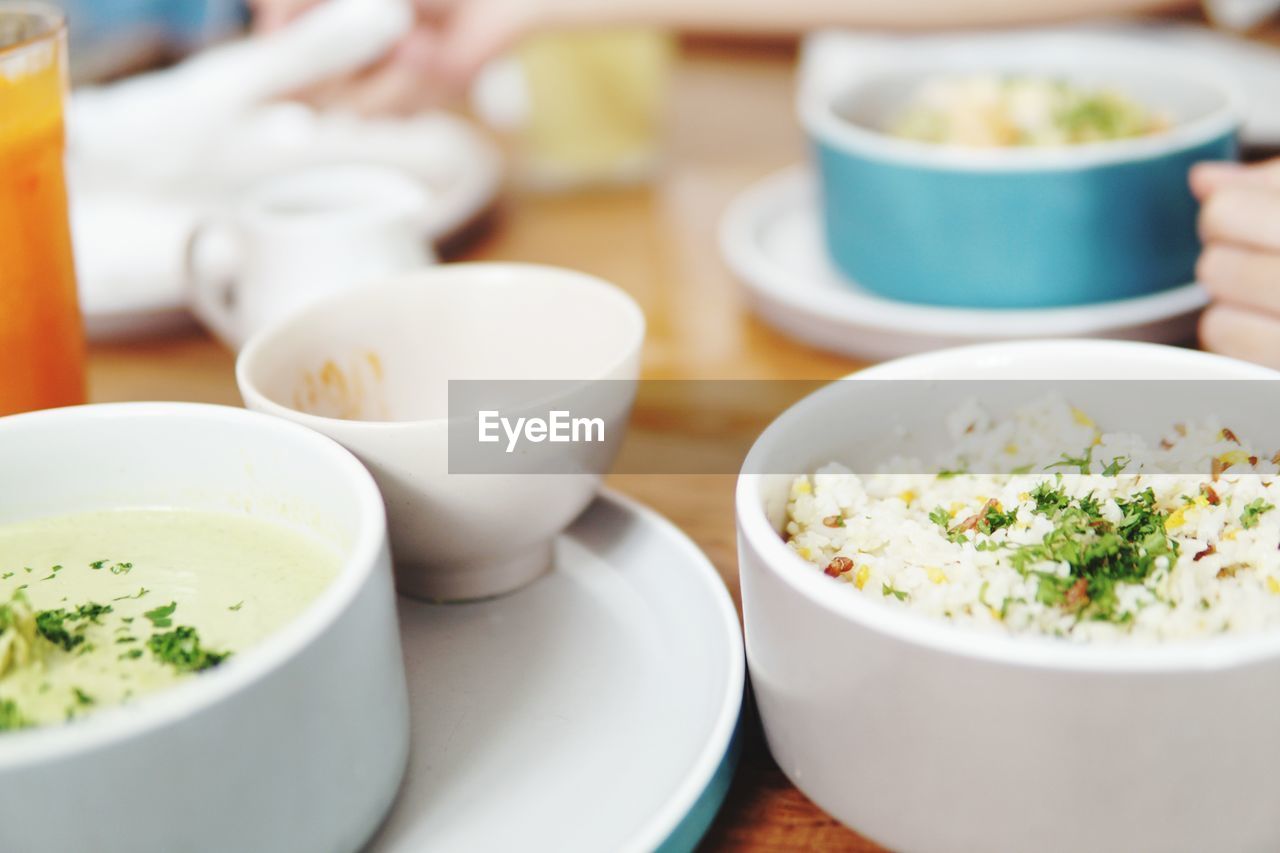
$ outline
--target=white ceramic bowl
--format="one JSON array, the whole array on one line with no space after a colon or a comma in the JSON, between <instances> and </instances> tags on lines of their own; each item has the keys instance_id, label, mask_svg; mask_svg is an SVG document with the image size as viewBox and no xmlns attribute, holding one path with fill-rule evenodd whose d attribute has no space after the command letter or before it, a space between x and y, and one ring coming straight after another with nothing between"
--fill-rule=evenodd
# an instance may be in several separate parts
<instances>
[{"instance_id":1,"label":"white ceramic bowl","mask_svg":"<svg viewBox=\"0 0 1280 853\"><path fill-rule=\"evenodd\" d=\"M45 515L124 507L171 507L237 511L309 527L341 548L345 560L337 577L298 617L256 646L247 648L216 669L125 707L103 709L78 723L0 734L0 850L27 853L82 851L134 853L261 851L268 853L357 850L374 831L396 794L408 752L408 708L381 499L370 476L351 455L329 439L279 420L233 408L175 403L146 403L67 408L0 419L0 466L7 487L0 491L0 524Z\"/></svg>"},{"instance_id":2,"label":"white ceramic bowl","mask_svg":"<svg viewBox=\"0 0 1280 853\"><path fill-rule=\"evenodd\" d=\"M768 743L785 774L816 803L843 822L892 849L907 851L1256 851L1280 849L1280 812L1275 809L1280 738L1274 710L1280 706L1280 634L1206 640L1195 644L1115 647L985 634L884 607L839 585L786 548L779 534L791 472L806 473L862 441L873 441L893 415L833 427L824 410L832 397L819 392L795 405L764 432L746 460L736 495L741 586L749 668ZM1222 357L1147 344L1098 341L1046 341L987 345L936 352L892 362L857 374L853 379L1276 379L1280 374Z\"/></svg>"},{"instance_id":3,"label":"white ceramic bowl","mask_svg":"<svg viewBox=\"0 0 1280 853\"><path fill-rule=\"evenodd\" d=\"M368 466L386 499L398 587L407 594L434 600L470 599L502 594L529 583L551 568L553 538L588 506L599 489L601 472L621 442L637 376L646 321L636 302L618 288L580 272L527 264L477 263L434 267L336 296L261 332L242 350L237 365L237 382L248 407L300 423L342 442ZM595 468L581 473L473 473L450 473L450 380L482 380L516 384L532 381L571 380L611 398ZM454 426L467 417L454 412Z\"/></svg>"}]
</instances>

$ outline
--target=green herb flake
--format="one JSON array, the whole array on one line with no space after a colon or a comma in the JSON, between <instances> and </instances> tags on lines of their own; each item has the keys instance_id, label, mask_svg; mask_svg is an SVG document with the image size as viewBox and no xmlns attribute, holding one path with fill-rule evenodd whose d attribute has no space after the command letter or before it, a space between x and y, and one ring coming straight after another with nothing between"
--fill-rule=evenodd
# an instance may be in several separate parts
<instances>
[{"instance_id":1,"label":"green herb flake","mask_svg":"<svg viewBox=\"0 0 1280 853\"><path fill-rule=\"evenodd\" d=\"M0 702L0 732L17 730L29 727L31 723L27 720L13 700L3 698Z\"/></svg>"},{"instance_id":2,"label":"green herb flake","mask_svg":"<svg viewBox=\"0 0 1280 853\"><path fill-rule=\"evenodd\" d=\"M134 648L126 651L119 655L118 660L132 660L140 658L143 654L143 650L139 648Z\"/></svg>"},{"instance_id":3,"label":"green herb flake","mask_svg":"<svg viewBox=\"0 0 1280 853\"><path fill-rule=\"evenodd\" d=\"M80 620L87 620L100 625L100 617L113 611L112 605L104 605L90 602L81 605L77 608L74 614L74 618Z\"/></svg>"},{"instance_id":4,"label":"green herb flake","mask_svg":"<svg viewBox=\"0 0 1280 853\"><path fill-rule=\"evenodd\" d=\"M240 611L244 603L243 600L233 605L228 607L228 610L232 612L236 612Z\"/></svg>"},{"instance_id":5,"label":"green herb flake","mask_svg":"<svg viewBox=\"0 0 1280 853\"><path fill-rule=\"evenodd\" d=\"M1082 455L1078 457L1073 457L1066 453L1061 454L1061 458L1056 462L1046 466L1046 470L1052 469L1058 467L1076 467L1081 474L1090 474L1091 470L1093 447L1091 446L1084 450Z\"/></svg>"},{"instance_id":6,"label":"green herb flake","mask_svg":"<svg viewBox=\"0 0 1280 853\"><path fill-rule=\"evenodd\" d=\"M1040 514L1052 516L1064 508L1070 503L1070 499L1061 488L1055 489L1049 485L1048 481L1041 481L1029 495L1035 504L1035 511Z\"/></svg>"},{"instance_id":7,"label":"green herb flake","mask_svg":"<svg viewBox=\"0 0 1280 853\"><path fill-rule=\"evenodd\" d=\"M135 594L119 596L111 600L115 601L134 600L139 599L147 594L150 591L144 587L140 587L139 591Z\"/></svg>"},{"instance_id":8,"label":"green herb flake","mask_svg":"<svg viewBox=\"0 0 1280 853\"><path fill-rule=\"evenodd\" d=\"M1276 508L1275 506L1261 498L1257 498L1245 506L1240 518L1241 526L1245 529L1250 529L1257 526L1261 515Z\"/></svg>"},{"instance_id":9,"label":"green herb flake","mask_svg":"<svg viewBox=\"0 0 1280 853\"><path fill-rule=\"evenodd\" d=\"M1017 508L1006 511L1001 510L996 503L989 502L984 509L976 525L978 532L989 535L1000 529L1012 526L1016 520Z\"/></svg>"},{"instance_id":10,"label":"green herb flake","mask_svg":"<svg viewBox=\"0 0 1280 853\"><path fill-rule=\"evenodd\" d=\"M159 628L169 627L173 624L171 617L175 611L177 606L176 602L169 603L171 604L159 606L151 610L144 612L144 616L152 622L153 626Z\"/></svg>"},{"instance_id":11,"label":"green herb flake","mask_svg":"<svg viewBox=\"0 0 1280 853\"><path fill-rule=\"evenodd\" d=\"M74 633L68 629L66 623L74 617L64 609L60 609L40 611L36 615L36 625L37 631L42 637L67 651L71 651L77 646L84 642L84 636L79 633Z\"/></svg>"},{"instance_id":12,"label":"green herb flake","mask_svg":"<svg viewBox=\"0 0 1280 853\"><path fill-rule=\"evenodd\" d=\"M146 644L158 661L171 665L180 672L200 672L218 665L230 656L230 652L215 652L202 648L197 629L189 626L180 626L171 631L151 636Z\"/></svg>"},{"instance_id":13,"label":"green herb flake","mask_svg":"<svg viewBox=\"0 0 1280 853\"><path fill-rule=\"evenodd\" d=\"M82 706L89 706L95 704L95 699L80 688L78 687L73 687L73 692L75 696L77 703Z\"/></svg>"},{"instance_id":14,"label":"green herb flake","mask_svg":"<svg viewBox=\"0 0 1280 853\"><path fill-rule=\"evenodd\" d=\"M888 583L882 583L882 595L886 597L891 595L900 601L905 601L908 596L906 591L896 589Z\"/></svg>"},{"instance_id":15,"label":"green herb flake","mask_svg":"<svg viewBox=\"0 0 1280 853\"><path fill-rule=\"evenodd\" d=\"M1131 458L1127 456L1113 458L1111 462L1103 469L1102 474L1105 476L1117 476L1131 462Z\"/></svg>"}]
</instances>

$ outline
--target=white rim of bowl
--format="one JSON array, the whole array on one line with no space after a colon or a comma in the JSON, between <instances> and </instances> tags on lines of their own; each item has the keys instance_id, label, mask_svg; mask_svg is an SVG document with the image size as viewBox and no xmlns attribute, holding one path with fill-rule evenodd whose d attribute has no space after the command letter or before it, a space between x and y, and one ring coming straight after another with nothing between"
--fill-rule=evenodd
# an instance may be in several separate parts
<instances>
[{"instance_id":1,"label":"white rim of bowl","mask_svg":"<svg viewBox=\"0 0 1280 853\"><path fill-rule=\"evenodd\" d=\"M295 657L331 626L356 596L378 565L378 556L385 544L385 508L371 475L349 451L325 436L294 423L234 407L198 403L138 402L87 405L21 414L0 419L0 438L11 428L37 428L42 422L72 420L90 424L101 419L178 418L240 423L259 431L274 432L296 445L307 446L330 457L335 473L343 478L359 504L354 539L337 575L301 613L259 642L241 651L221 666L124 705L104 708L81 720L0 734L0 770L9 770L117 743L174 723L183 718L202 711L273 674L288 660Z\"/></svg>"},{"instance_id":2,"label":"white rim of bowl","mask_svg":"<svg viewBox=\"0 0 1280 853\"><path fill-rule=\"evenodd\" d=\"M883 68L839 89L803 93L796 102L800 122L815 140L876 160L925 169L982 173L1065 171L1152 159L1191 148L1239 129L1245 111L1240 94L1217 70L1198 62L1171 64L1167 51L1152 51L1149 60L1110 61L1089 67L1091 71L1109 67L1169 76L1172 86L1184 82L1213 89L1221 101L1217 108L1200 117L1148 136L1064 146L989 149L930 143L897 138L841 117L836 110L836 102L858 88L874 85L878 77L910 71L945 73L951 71L979 71L981 66L949 64L944 60L918 62ZM1046 74L1055 70L1049 62L1041 65L1001 58L997 51L988 66L996 70L1018 70ZM1156 62L1161 67L1154 73L1152 67Z\"/></svg>"},{"instance_id":3,"label":"white rim of bowl","mask_svg":"<svg viewBox=\"0 0 1280 853\"><path fill-rule=\"evenodd\" d=\"M735 509L739 530L764 570L823 610L897 640L943 653L1001 664L1066 671L1110 673L1139 673L1226 669L1280 656L1280 629L1248 635L1230 635L1143 645L1124 643L1073 643L1052 637L987 634L913 611L900 612L842 588L786 546L780 534L769 524L760 495L761 479L771 473L762 469L762 460L794 421L804 420L804 409L825 386L789 408L762 433L747 456L735 490ZM895 375L901 370L951 356L1007 358L1019 349L1090 348L1098 350L1159 351L1170 360L1170 367L1215 363L1239 372L1239 380L1280 380L1280 372L1219 355L1142 342L1051 339L1042 341L1004 342L953 348L898 359L836 381L909 377Z\"/></svg>"},{"instance_id":4,"label":"white rim of bowl","mask_svg":"<svg viewBox=\"0 0 1280 853\"><path fill-rule=\"evenodd\" d=\"M296 327L310 324L313 318L349 301L359 301L378 290L388 291L442 281L452 278L483 278L495 274L525 274L552 275L594 288L614 299L635 323L634 339L629 341L618 358L586 376L564 382L591 382L611 376L624 363L641 352L647 331L647 322L643 311L633 297L616 285L589 273L549 265L512 262L464 262L428 267L394 277L375 285L336 295L313 305L296 314L268 326L252 336L239 353L235 368L237 384L246 404L275 416L305 424L320 432L338 423L350 428L388 431L420 428L425 425L443 425L451 422L449 417L401 420L360 420L328 417L306 412L278 402L265 394L254 380L262 350L270 346L278 336Z\"/></svg>"}]
</instances>

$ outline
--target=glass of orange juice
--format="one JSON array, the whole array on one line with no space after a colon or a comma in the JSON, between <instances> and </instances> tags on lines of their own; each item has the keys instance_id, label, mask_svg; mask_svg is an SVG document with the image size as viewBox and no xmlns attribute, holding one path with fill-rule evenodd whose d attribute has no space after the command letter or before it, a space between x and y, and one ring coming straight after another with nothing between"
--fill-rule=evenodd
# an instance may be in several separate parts
<instances>
[{"instance_id":1,"label":"glass of orange juice","mask_svg":"<svg viewBox=\"0 0 1280 853\"><path fill-rule=\"evenodd\" d=\"M50 4L0 1L0 415L85 402L85 347L77 297L64 172L64 139L63 108L66 91L66 31L64 15Z\"/></svg>"}]
</instances>

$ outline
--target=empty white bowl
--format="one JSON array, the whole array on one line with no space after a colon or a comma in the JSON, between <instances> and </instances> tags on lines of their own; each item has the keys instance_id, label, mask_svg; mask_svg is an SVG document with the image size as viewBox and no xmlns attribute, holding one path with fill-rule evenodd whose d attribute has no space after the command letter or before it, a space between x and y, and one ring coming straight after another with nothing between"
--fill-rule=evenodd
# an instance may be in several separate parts
<instances>
[{"instance_id":1,"label":"empty white bowl","mask_svg":"<svg viewBox=\"0 0 1280 853\"><path fill-rule=\"evenodd\" d=\"M74 723L0 734L0 850L27 853L60 853L73 850L130 853L189 853L355 851L370 837L394 799L408 756L409 716L382 502L368 472L335 442L292 424L235 408L173 403L142 403L68 408L0 418L0 468L13 488L0 489L0 523L95 510L156 507L240 512L306 528L339 548L343 562L337 576L296 619L215 669L122 707L106 708Z\"/></svg>"},{"instance_id":2,"label":"empty white bowl","mask_svg":"<svg viewBox=\"0 0 1280 853\"><path fill-rule=\"evenodd\" d=\"M908 851L1259 851L1280 849L1280 813L1274 808L1280 737L1274 710L1280 706L1280 634L1230 637L1171 645L1094 645L983 633L884 607L814 569L784 544L780 534L792 474L806 473L892 430L898 412L867 411L864 418L831 417L832 395L820 391L788 410L762 434L744 465L735 497L747 660L770 748L785 774L815 803L854 829L893 849ZM865 380L1028 379L1027 400L1044 391L1036 382L1047 379L1280 379L1276 372L1213 355L1147 344L1095 341L1046 341L987 345L936 352L884 364L851 377L844 404Z\"/></svg>"},{"instance_id":3,"label":"empty white bowl","mask_svg":"<svg viewBox=\"0 0 1280 853\"><path fill-rule=\"evenodd\" d=\"M332 298L256 335L240 353L236 377L248 407L292 420L332 437L353 451L369 467L386 499L398 587L407 594L434 600L470 599L506 593L532 581L551 567L552 541L595 497L603 470L620 443L633 396L645 326L642 310L623 291L597 278L569 270L525 264L487 263L447 265L416 272ZM512 468L496 473L451 473L449 407L450 380L498 380L514 386L548 380L582 380L581 388L605 388L610 399L603 440L593 447L594 467L574 473L527 473L516 468L525 457L513 456ZM454 429L467 414L454 412Z\"/></svg>"}]
</instances>

